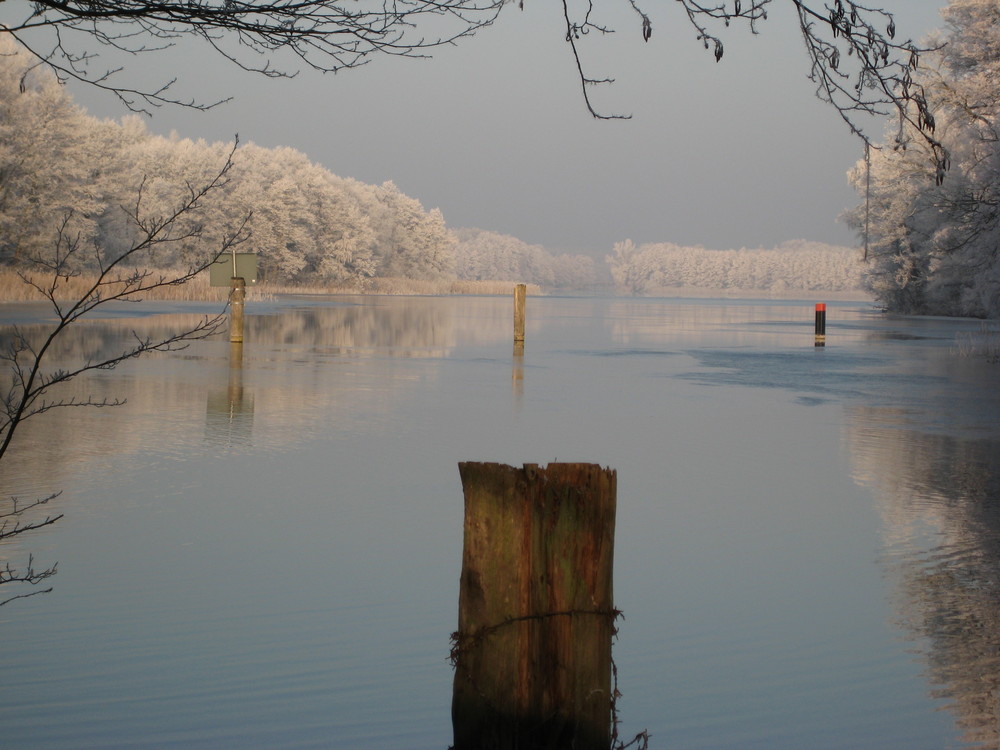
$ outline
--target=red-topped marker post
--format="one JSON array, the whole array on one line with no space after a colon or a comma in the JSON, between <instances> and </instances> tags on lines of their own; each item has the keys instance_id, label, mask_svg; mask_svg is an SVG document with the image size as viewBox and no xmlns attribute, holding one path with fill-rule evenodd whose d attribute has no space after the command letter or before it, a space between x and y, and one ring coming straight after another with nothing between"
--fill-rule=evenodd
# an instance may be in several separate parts
<instances>
[{"instance_id":1,"label":"red-topped marker post","mask_svg":"<svg viewBox=\"0 0 1000 750\"><path fill-rule=\"evenodd\" d=\"M815 306L815 347L825 346L826 312L826 303L817 303Z\"/></svg>"}]
</instances>

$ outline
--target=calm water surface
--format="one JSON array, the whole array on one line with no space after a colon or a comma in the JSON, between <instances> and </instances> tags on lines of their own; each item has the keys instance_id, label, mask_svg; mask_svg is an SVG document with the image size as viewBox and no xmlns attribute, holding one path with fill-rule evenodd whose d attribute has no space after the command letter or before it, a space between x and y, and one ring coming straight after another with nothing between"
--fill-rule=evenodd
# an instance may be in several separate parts
<instances>
[{"instance_id":1,"label":"calm water surface","mask_svg":"<svg viewBox=\"0 0 1000 750\"><path fill-rule=\"evenodd\" d=\"M248 303L247 343L240 353L218 338L76 381L69 394L127 398L121 408L54 411L28 424L0 473L0 491L25 496L60 490L57 524L0 547L0 561L59 563L54 592L0 608L0 745L13 748L366 748L378 750L444 750L451 741L449 635L456 625L463 524L458 461L526 462L587 461L615 467L619 476L615 590L625 616L616 645L623 738L648 728L653 748L1000 748L1000 366L956 351L980 329L975 320L891 318L859 304L829 305L827 347L813 347L811 302L531 298L524 357L512 355L511 300L504 298L339 298ZM56 356L67 363L121 347L134 330L147 335L185 325L198 308L174 305L169 314L135 318L135 309L79 328ZM0 321L30 323L40 308L0 307Z\"/></svg>"}]
</instances>

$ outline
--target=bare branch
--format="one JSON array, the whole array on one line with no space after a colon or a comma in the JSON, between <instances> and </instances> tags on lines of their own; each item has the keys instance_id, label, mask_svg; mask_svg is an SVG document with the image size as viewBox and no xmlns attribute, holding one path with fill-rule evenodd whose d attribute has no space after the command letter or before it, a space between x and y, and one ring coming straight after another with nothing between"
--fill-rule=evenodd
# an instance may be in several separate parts
<instances>
[{"instance_id":1,"label":"bare branch","mask_svg":"<svg viewBox=\"0 0 1000 750\"><path fill-rule=\"evenodd\" d=\"M563 11L566 27L566 40L570 45L578 74L580 79L585 105L592 116L598 119L630 119L631 115L609 114L604 114L595 109L590 99L589 90L593 86L613 83L615 79L609 78L597 79L588 77L585 73L577 45L579 39L592 31L604 34L611 33L610 29L594 24L590 19L590 13L593 9L593 3L588 0L586 14L581 21L573 21L567 0L563 0ZM648 18L644 16L644 37L648 39L647 29L651 35L651 25L648 25ZM637 6L633 5L640 14Z\"/></svg>"},{"instance_id":2,"label":"bare branch","mask_svg":"<svg viewBox=\"0 0 1000 750\"><path fill-rule=\"evenodd\" d=\"M94 73L95 47L132 56L170 47L183 38L197 37L238 68L270 77L293 77L301 66L328 73L362 66L374 55L425 57L440 46L453 44L492 24L508 0L174 0L34 0L29 15L0 29L16 37L63 80L80 80L117 96L130 110L145 112L168 103L207 110L221 102L201 104L173 96L173 79L147 91L118 84L116 76L122 69L113 67ZM921 88L910 76L924 51L911 41L895 41L896 24L890 13L849 0L789 0L798 17L817 96L834 107L850 130L872 146L863 126L868 118L892 113L915 127L934 151L941 178L948 165L948 154L933 136L935 123ZM772 0L674 0L700 43L718 63L724 56L723 32L738 21L754 33L766 21ZM629 115L603 112L591 99L594 88L614 83L613 77L590 75L580 44L587 35L603 36L615 31L595 18L595 0L562 0L564 41L568 42L587 110L598 119L629 119ZM652 39L653 22L638 0L626 0L637 16L642 40ZM48 34L47 42L37 42L38 34Z\"/></svg>"},{"instance_id":3,"label":"bare branch","mask_svg":"<svg viewBox=\"0 0 1000 750\"><path fill-rule=\"evenodd\" d=\"M168 103L204 109L219 103L203 105L171 95L172 80L147 91L117 84L114 79L120 68L112 67L96 74L91 68L96 58L93 45L132 55L168 48L184 37L198 37L239 68L272 77L295 76L295 64L328 73L361 66L374 54L420 58L439 46L450 45L493 23L505 0L395 0L391 2L332 0L33 0L30 14L0 30L12 34L64 80L72 79L89 83L118 97L132 111L145 112ZM274 64L274 60L292 61L291 69ZM426 36L423 27L439 29L433 36ZM40 32L48 41L35 42Z\"/></svg>"},{"instance_id":4,"label":"bare branch","mask_svg":"<svg viewBox=\"0 0 1000 750\"><path fill-rule=\"evenodd\" d=\"M811 65L809 76L816 85L816 97L833 106L852 132L869 147L876 147L864 130L865 118L893 115L898 118L900 143L907 124L925 140L935 159L938 182L942 179L950 164L948 152L934 135L935 119L929 108L924 87L912 78L922 55L932 50L918 47L912 40L895 42L895 22L892 15L882 10L863 6L849 0L835 0L824 5L822 13L799 0L792 0L798 15L800 30Z\"/></svg>"},{"instance_id":5,"label":"bare branch","mask_svg":"<svg viewBox=\"0 0 1000 750\"><path fill-rule=\"evenodd\" d=\"M935 122L922 86L914 82L913 73L926 50L910 40L897 41L895 21L891 13L847 0L829 0L823 3L789 0L796 11L809 62L809 76L816 84L816 95L835 109L850 131L870 146L874 145L866 132L873 119L894 114L900 121L900 133L907 124L924 139L935 156L939 181L949 166L949 154L934 136ZM708 4L694 0L675 0L695 33L696 39L718 61L722 60L725 48L721 33L735 22L744 22L751 33L758 33L759 25L768 20L768 7L774 0L722 0ZM589 93L595 85L613 83L613 78L595 78L586 73L578 42L592 30L605 34L614 31L593 21L593 0L585 1L575 16L571 13L568 0L563 0L566 33L588 111L599 119L628 119L628 115L606 114L593 104ZM652 35L652 21L636 0L627 0L639 18L642 40L649 41Z\"/></svg>"},{"instance_id":6,"label":"bare branch","mask_svg":"<svg viewBox=\"0 0 1000 750\"><path fill-rule=\"evenodd\" d=\"M21 503L17 497L9 498L9 508L0 512L0 540L7 539L27 531L31 531L54 523L63 517L61 513L55 517L48 516L41 521L24 522L21 519L24 514L38 507L46 504L60 495L58 491L46 497L35 499L26 503Z\"/></svg>"},{"instance_id":7,"label":"bare branch","mask_svg":"<svg viewBox=\"0 0 1000 750\"><path fill-rule=\"evenodd\" d=\"M61 493L55 493L46 497L22 503L15 497L8 500L9 505L7 509L0 511L0 542L26 532L36 530L52 524L61 519L64 515L47 516L39 521L25 521L21 518L27 513L49 502ZM40 571L35 569L33 556L29 555L26 567L22 569L15 568L7 561L0 568L0 585L9 584L23 584L34 587L57 573L57 563ZM0 607L12 601L52 591L51 587L14 595L0 600Z\"/></svg>"}]
</instances>

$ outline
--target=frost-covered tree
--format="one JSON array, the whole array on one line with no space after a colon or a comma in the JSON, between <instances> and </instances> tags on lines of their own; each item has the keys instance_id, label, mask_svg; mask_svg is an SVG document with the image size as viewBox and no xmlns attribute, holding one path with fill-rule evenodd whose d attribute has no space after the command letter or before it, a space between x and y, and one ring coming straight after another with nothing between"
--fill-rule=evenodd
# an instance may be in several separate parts
<instances>
[{"instance_id":1,"label":"frost-covered tree","mask_svg":"<svg viewBox=\"0 0 1000 750\"><path fill-rule=\"evenodd\" d=\"M595 260L589 256L564 253L551 257L550 264L553 277L552 285L557 289L572 290L586 290L598 283L598 272Z\"/></svg>"},{"instance_id":2,"label":"frost-covered tree","mask_svg":"<svg viewBox=\"0 0 1000 750\"><path fill-rule=\"evenodd\" d=\"M641 253L632 240L628 239L614 244L612 254L606 257L615 285L619 292L632 295L641 295L650 287L652 278L656 270L648 264L651 259L649 255Z\"/></svg>"},{"instance_id":3,"label":"frost-covered tree","mask_svg":"<svg viewBox=\"0 0 1000 750\"><path fill-rule=\"evenodd\" d=\"M106 151L106 131L76 106L49 69L35 65L28 55L13 42L0 36L0 260L17 261L38 253L50 243L53 232L59 227L85 241L91 241L97 233L97 218L104 205L102 191L106 185L102 159Z\"/></svg>"},{"instance_id":4,"label":"frost-covered tree","mask_svg":"<svg viewBox=\"0 0 1000 750\"><path fill-rule=\"evenodd\" d=\"M226 159L234 145L190 140L174 135L167 137L136 134L131 138L123 134L118 150L105 156L116 179L105 206L99 247L105 258L115 258L139 241L140 231L131 217L138 197L144 215L150 217L167 215L193 185L203 184L211 179L215 165ZM187 212L174 224L179 230L174 241L155 245L142 253L131 253L129 262L152 268L172 269L190 265L203 256L205 246L218 243L235 214L230 211L223 191L230 182L228 177L213 196L213 200L204 202L197 212Z\"/></svg>"},{"instance_id":5,"label":"frost-covered tree","mask_svg":"<svg viewBox=\"0 0 1000 750\"><path fill-rule=\"evenodd\" d=\"M379 276L419 279L435 279L454 277L454 238L447 229L443 216L437 208L426 212L419 201L406 195L390 180L372 189L371 195L375 199L369 205L373 226L376 233L376 250Z\"/></svg>"},{"instance_id":6,"label":"frost-covered tree","mask_svg":"<svg viewBox=\"0 0 1000 750\"><path fill-rule=\"evenodd\" d=\"M543 287L567 289L581 289L595 283L596 277L593 260L586 256L567 254L554 256L540 245L530 245L513 236L474 228L461 228L454 231L457 242L455 252L457 277L464 280L481 280L510 281L533 284Z\"/></svg>"},{"instance_id":7,"label":"frost-covered tree","mask_svg":"<svg viewBox=\"0 0 1000 750\"><path fill-rule=\"evenodd\" d=\"M314 217L315 247L319 250L314 265L317 278L333 282L364 282L376 275L375 234L364 201L364 185L356 181L343 179L324 169L317 167L312 172L311 178L303 187L308 190Z\"/></svg>"},{"instance_id":8,"label":"frost-covered tree","mask_svg":"<svg viewBox=\"0 0 1000 750\"><path fill-rule=\"evenodd\" d=\"M851 180L866 201L849 213L848 220L867 241L869 266L866 279L871 291L886 308L902 312L984 317L1000 316L1000 119L1000 0L953 0L942 12L946 28L934 42L940 49L917 74L936 122L935 136L951 156L950 169L943 174L936 169L935 154L911 126L890 138L852 171Z\"/></svg>"},{"instance_id":9,"label":"frost-covered tree","mask_svg":"<svg viewBox=\"0 0 1000 750\"><path fill-rule=\"evenodd\" d=\"M530 283L521 277L521 269L520 256L526 252L527 245L513 236L472 228L459 228L454 231L458 242L456 249L456 271L459 278L465 280L497 280Z\"/></svg>"},{"instance_id":10,"label":"frost-covered tree","mask_svg":"<svg viewBox=\"0 0 1000 750\"><path fill-rule=\"evenodd\" d=\"M245 250L257 253L259 266L265 278L273 280L295 281L304 275L315 253L309 228L310 220L306 198L296 178L311 166L305 155L291 148L267 149L251 143L242 147L237 154L237 171L228 196L233 205L252 215L249 224L251 235Z\"/></svg>"},{"instance_id":11,"label":"frost-covered tree","mask_svg":"<svg viewBox=\"0 0 1000 750\"><path fill-rule=\"evenodd\" d=\"M452 239L439 210L425 211L418 201L400 192L392 182L377 187L339 177L295 149L284 147L269 150L249 143L236 153L237 167L226 198L233 211L251 213L248 251L256 252L264 278L291 283L363 283L374 276L392 276L423 279L451 277L453 264Z\"/></svg>"},{"instance_id":12,"label":"frost-covered tree","mask_svg":"<svg viewBox=\"0 0 1000 750\"><path fill-rule=\"evenodd\" d=\"M192 185L203 184L233 145L150 134L143 121L133 114L118 122L93 118L77 107L49 70L32 61L28 53L0 35L0 263L16 263L51 248L51 238L57 229L89 250L74 254L74 262L90 271L128 251L142 235L132 218L138 201L145 217L167 215ZM248 215L251 238L243 249L257 253L265 278L292 283L362 283L378 274L422 278L452 278L454 240L439 210L425 211L418 201L400 192L392 182L376 187L337 176L292 147L268 149L247 143L237 149L224 183L213 191L213 198L175 220L176 239L128 255L128 264L165 269L183 267L199 256L205 244L216 244L232 217Z\"/></svg>"}]
</instances>

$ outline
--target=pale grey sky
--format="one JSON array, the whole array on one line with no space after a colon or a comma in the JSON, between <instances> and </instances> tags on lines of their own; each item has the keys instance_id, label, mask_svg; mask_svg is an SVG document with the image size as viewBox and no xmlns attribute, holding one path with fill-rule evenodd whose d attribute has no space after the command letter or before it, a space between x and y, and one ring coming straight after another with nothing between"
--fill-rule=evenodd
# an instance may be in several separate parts
<instances>
[{"instance_id":1,"label":"pale grey sky","mask_svg":"<svg viewBox=\"0 0 1000 750\"><path fill-rule=\"evenodd\" d=\"M525 0L525 10L507 7L496 25L455 47L440 50L432 60L380 59L359 69L326 76L305 70L294 80L268 80L236 69L208 51L185 48L177 55L134 57L130 72L149 83L177 76L177 91L206 101L232 95L235 100L205 114L178 108L159 110L150 122L152 131L213 140L239 138L266 146L290 145L339 175L373 183L390 180L429 208L440 207L450 227L472 226L510 234L557 252L584 252L602 258L616 241L696 243L715 248L771 246L795 238L854 245L854 237L836 218L857 200L844 175L862 152L835 111L814 98L804 48L798 36L791 3L778 0L757 37L738 25L727 30L725 56L719 64L702 48L674 3L646 3L653 14L654 35L645 45L628 4L608 21L619 30L613 37L589 37L583 48L591 75L616 77L615 85L594 90L594 102L605 110L632 113L630 121L596 121L585 110L557 3ZM946 0L883 0L881 6L897 14L897 38L919 38L940 24L938 10ZM121 104L74 88L77 97L94 115L120 117Z\"/></svg>"}]
</instances>

